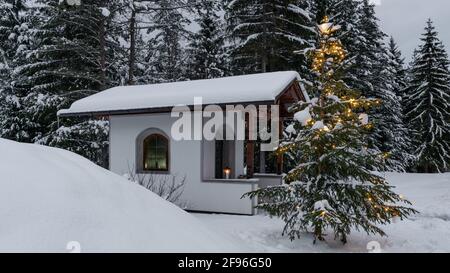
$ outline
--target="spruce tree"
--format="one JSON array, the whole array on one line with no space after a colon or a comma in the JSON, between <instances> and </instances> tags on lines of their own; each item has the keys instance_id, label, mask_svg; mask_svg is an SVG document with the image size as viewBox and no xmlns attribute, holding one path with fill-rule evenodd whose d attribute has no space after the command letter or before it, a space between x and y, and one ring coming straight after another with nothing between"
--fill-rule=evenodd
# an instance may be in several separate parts
<instances>
[{"instance_id":1,"label":"spruce tree","mask_svg":"<svg viewBox=\"0 0 450 273\"><path fill-rule=\"evenodd\" d=\"M319 22L326 14L335 24L340 26L341 30L337 36L348 51L349 56L345 61L345 68L343 78L350 87L363 92L366 97L377 97L384 81L378 77L385 63L385 54L384 39L386 35L382 32L378 24L378 19L376 16L374 6L369 0L312 0L314 9Z\"/></svg>"},{"instance_id":2,"label":"spruce tree","mask_svg":"<svg viewBox=\"0 0 450 273\"><path fill-rule=\"evenodd\" d=\"M17 51L22 49L22 46L24 42L24 28L28 27L26 24L26 13L28 9L24 0L3 0L0 4L0 85L3 88L9 84L10 76L10 72L13 68L11 63Z\"/></svg>"},{"instance_id":3,"label":"spruce tree","mask_svg":"<svg viewBox=\"0 0 450 273\"><path fill-rule=\"evenodd\" d=\"M378 83L378 96L384 103L372 112L374 120L376 121L376 126L371 135L372 141L372 147L386 155L386 168L383 170L405 172L412 163L415 158L409 153L410 141L407 129L404 122L402 102L402 98L396 94L401 90L405 79L399 78L403 69L396 59L396 56L391 54L387 49L381 60L384 64L382 65L383 69L379 72L379 76L382 82Z\"/></svg>"},{"instance_id":4,"label":"spruce tree","mask_svg":"<svg viewBox=\"0 0 450 273\"><path fill-rule=\"evenodd\" d=\"M402 101L403 101L402 91L406 85L406 71L404 67L404 62L401 53L392 37L391 37L386 51L385 64L381 75L386 80L382 94L383 106L380 112L382 116L382 123L378 125L381 129L381 137L378 141L382 146L381 150L387 153L386 165L388 170L393 171L406 171L416 158L409 151L411 143L405 121Z\"/></svg>"},{"instance_id":5,"label":"spruce tree","mask_svg":"<svg viewBox=\"0 0 450 273\"><path fill-rule=\"evenodd\" d=\"M341 31L337 36L349 52L349 59L353 58L356 53L356 46L360 43L361 35L359 27L358 28L360 2L353 0L308 0L311 2L312 12L316 22L318 23L322 20L324 16L328 16L333 22L341 27Z\"/></svg>"},{"instance_id":6,"label":"spruce tree","mask_svg":"<svg viewBox=\"0 0 450 273\"><path fill-rule=\"evenodd\" d=\"M191 80L200 79L206 79L222 77L226 74L226 69L225 64L226 58L224 50L224 36L223 25L220 17L218 13L221 9L221 3L216 0L202 0L197 8L197 17L195 21L201 29L190 37L191 42L188 47L189 63L189 77Z\"/></svg>"},{"instance_id":7,"label":"spruce tree","mask_svg":"<svg viewBox=\"0 0 450 273\"><path fill-rule=\"evenodd\" d=\"M360 2L353 0L309 0L310 2L312 12L316 23L320 23L324 16L328 16L335 24L340 26L341 30L340 32L336 34L344 46L348 51L349 55L343 66L342 77L350 87L358 89L365 80L355 76L363 69L356 60L361 42L363 38L359 24L359 20ZM313 88L310 92L314 92Z\"/></svg>"},{"instance_id":8,"label":"spruce tree","mask_svg":"<svg viewBox=\"0 0 450 273\"><path fill-rule=\"evenodd\" d=\"M381 30L378 24L378 19L375 12L374 4L371 4L369 0L362 0L358 7L358 20L355 26L358 30L357 44L355 50L355 63L357 64L353 70L352 68L353 79L351 83L352 88L362 91L366 97L370 97L377 98L380 94L380 90L385 82L380 76L381 71L384 69L385 59L385 53L384 40L386 36Z\"/></svg>"},{"instance_id":9,"label":"spruce tree","mask_svg":"<svg viewBox=\"0 0 450 273\"><path fill-rule=\"evenodd\" d=\"M450 77L448 56L442 43L438 38L438 34L430 18L427 23L423 36L421 39L422 43L416 51L411 70L411 78L405 91L405 107L407 124L411 133L412 145L412 153L418 156L416 167L419 172L444 172L449 169L450 159L450 112L449 108L450 100Z\"/></svg>"},{"instance_id":10,"label":"spruce tree","mask_svg":"<svg viewBox=\"0 0 450 273\"><path fill-rule=\"evenodd\" d=\"M318 23L326 16L331 16L330 11L330 7L334 2L336 0L308 0L310 6L310 10L315 22Z\"/></svg>"},{"instance_id":11,"label":"spruce tree","mask_svg":"<svg viewBox=\"0 0 450 273\"><path fill-rule=\"evenodd\" d=\"M122 64L118 61L123 55L123 51L118 40L118 35L122 29L120 25L115 21L115 12L120 5L120 1L101 0L83 1L81 6L63 9L61 15L72 20L65 24L65 29L63 35L63 39L52 45L55 52L59 50L73 55L67 59L64 66L52 67L52 72L59 76L58 82L64 85L63 94L58 94L63 99L58 108L67 107L73 102L88 95L93 94L119 84L123 81L121 75ZM52 126L48 135L42 139L46 144L67 149L80 154L102 166L107 167L108 163L107 149L109 144L108 139L109 123L105 120L89 120L65 119L56 127ZM66 72L72 80L70 84L64 83L67 78ZM59 58L53 55L48 55L49 59ZM57 23L62 18L55 18ZM59 73L64 70L63 76Z\"/></svg>"},{"instance_id":12,"label":"spruce tree","mask_svg":"<svg viewBox=\"0 0 450 273\"><path fill-rule=\"evenodd\" d=\"M394 92L400 99L403 98L403 92L406 87L407 83L407 70L405 67L405 62L401 52L398 47L393 37L389 38L388 51L388 64L394 76L393 87Z\"/></svg>"},{"instance_id":13,"label":"spruce tree","mask_svg":"<svg viewBox=\"0 0 450 273\"><path fill-rule=\"evenodd\" d=\"M349 53L342 76L345 81L350 87L363 92L364 96L383 100L383 104L379 107L370 110L372 121L377 124L371 133L369 140L371 148L377 149L381 153L389 154L386 166L388 170L404 171L412 159L407 151L408 141L405 128L402 119L401 101L397 94L399 88L395 82L402 75L395 75L391 73L401 73L404 69L397 67L390 67L391 58L384 42L385 35L379 27L373 4L366 0L361 1L349 0L312 0L315 13L319 16L324 13L328 14L336 24L340 26L341 30L338 36Z\"/></svg>"},{"instance_id":14,"label":"spruce tree","mask_svg":"<svg viewBox=\"0 0 450 273\"><path fill-rule=\"evenodd\" d=\"M30 137L30 142L60 147L76 152L105 166L106 162L98 161L99 150L104 151L107 146L106 122L94 122L76 119L67 119L57 120L56 114L59 109L69 107L72 102L79 99L118 84L119 79L115 60L115 56L120 48L114 36L115 28L112 19L115 1L83 1L81 5L71 5L64 1L39 1L34 33L33 46L21 53L20 60L13 75L16 80L12 86L14 90L21 90L25 95L22 101L23 109L17 113L29 120L26 131Z\"/></svg>"},{"instance_id":15,"label":"spruce tree","mask_svg":"<svg viewBox=\"0 0 450 273\"><path fill-rule=\"evenodd\" d=\"M302 102L294 107L294 122L286 130L286 135L277 152L281 154L290 154L297 158L297 166L284 177L285 184L260 189L246 195L252 197L259 196L263 201L258 207L285 220L284 232L293 240L312 228L316 240L324 240L328 228L331 228L335 236L345 243L352 229L361 230L371 233L385 235L384 231L377 225L390 223L394 217L404 218L416 211L399 204L408 202L392 191L392 188L383 177L370 171L384 166L384 158L367 145L367 132L373 127L365 111L380 104L379 100L365 98L357 91L348 87L342 79L342 64L347 54L339 40L333 36L339 27L331 25L326 18L321 31L321 37L313 56L313 68L318 78L317 92L320 96L308 102Z\"/></svg>"},{"instance_id":16,"label":"spruce tree","mask_svg":"<svg viewBox=\"0 0 450 273\"><path fill-rule=\"evenodd\" d=\"M182 0L162 0L155 3L155 5L152 9L152 26L148 28L148 32L153 36L147 43L146 70L144 75L141 80L148 83L157 83L179 81L186 80L186 58L183 46L190 34L186 27L190 21L186 16L186 10L190 8L190 5L186 5Z\"/></svg>"},{"instance_id":17,"label":"spruce tree","mask_svg":"<svg viewBox=\"0 0 450 273\"><path fill-rule=\"evenodd\" d=\"M359 35L354 50L356 51L354 63L350 69L349 77L347 81L351 87L361 91L364 96L383 100L382 106L369 110L374 124L374 129L369 136L369 146L379 152L386 154L387 170L404 171L412 159L406 150L409 145L406 135L406 130L402 121L402 114L401 101L396 93L398 88L395 82L397 76L392 73L397 73L389 65L390 60L388 50L385 44L384 40L386 36L379 27L373 4L368 0L362 0L358 6L358 20L356 26Z\"/></svg>"},{"instance_id":18,"label":"spruce tree","mask_svg":"<svg viewBox=\"0 0 450 273\"><path fill-rule=\"evenodd\" d=\"M25 108L23 101L27 94L26 90L19 89L14 87L16 80L14 73L17 66L21 63L26 62L26 57L23 53L27 51L32 46L34 29L36 22L34 14L34 9L28 7L26 1L18 0L8 0L3 2L0 6L0 137L27 142L31 140L29 129L33 127L33 124L29 118L22 113Z\"/></svg>"},{"instance_id":19,"label":"spruce tree","mask_svg":"<svg viewBox=\"0 0 450 273\"><path fill-rule=\"evenodd\" d=\"M230 1L226 9L227 32L230 39L230 56L232 60L232 67L235 74L276 71L283 70L295 70L301 73L308 71L307 63L304 55L300 54L291 54L295 50L301 50L312 47L315 33L312 22L313 18L310 13L306 1L276 0L236 0Z\"/></svg>"},{"instance_id":20,"label":"spruce tree","mask_svg":"<svg viewBox=\"0 0 450 273\"><path fill-rule=\"evenodd\" d=\"M154 0L121 0L118 9L119 16L115 19L122 23L123 34L120 35L124 42L125 43L121 43L125 53L122 60L120 60L122 64L122 73L125 75L123 83L127 85L142 84L146 84L148 79L145 78L146 63L146 58L148 54L144 37L147 31L153 24L152 18L154 10L160 8L155 2Z\"/></svg>"}]
</instances>

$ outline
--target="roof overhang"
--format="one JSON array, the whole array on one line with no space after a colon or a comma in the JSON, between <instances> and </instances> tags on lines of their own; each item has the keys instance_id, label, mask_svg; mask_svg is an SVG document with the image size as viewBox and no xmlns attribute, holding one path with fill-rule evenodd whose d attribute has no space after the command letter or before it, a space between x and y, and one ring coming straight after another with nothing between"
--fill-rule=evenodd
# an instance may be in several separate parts
<instances>
[{"instance_id":1,"label":"roof overhang","mask_svg":"<svg viewBox=\"0 0 450 273\"><path fill-rule=\"evenodd\" d=\"M145 108L139 109L118 110L104 111L100 111L72 113L58 113L58 117L97 117L119 115L137 115L146 114L167 113L171 113L175 106L168 107ZM271 105L275 104L275 101L253 101L249 102L241 102L221 104L216 104L225 110L227 105L236 105L234 106L240 105L244 106L253 105ZM186 105L192 112L196 105ZM202 106L202 110L203 109L210 104L206 104Z\"/></svg>"},{"instance_id":2,"label":"roof overhang","mask_svg":"<svg viewBox=\"0 0 450 273\"><path fill-rule=\"evenodd\" d=\"M194 99L197 95L201 98L205 93L197 92L183 93L184 101L180 103L178 97L177 93L179 89L175 92L166 86L166 89L162 88L160 92L171 92L170 95L163 93L166 99L163 103L154 102L151 95L144 90L140 94L145 97L145 100L150 100L149 107L145 107L145 103L141 103L142 107L135 105L122 104L122 107L111 107L107 105L112 101L115 105L115 100L111 100L111 89L98 93L100 97L107 100L106 105L104 100L98 100L97 95L91 96L76 102L68 109L58 110L58 117L101 117L117 115L133 115L159 113L169 113L177 106L187 106L191 111L194 110ZM250 105L261 105L286 104L286 96L292 102L304 100L309 102L309 98L299 77L298 73L288 72L283 72L285 83L277 86L278 90L271 96L267 94L268 88L262 83L252 90L255 92L255 100L251 101L252 97L252 93L245 94L245 91L236 92L239 88L231 93L235 96L227 97L223 92L223 87L219 93L223 94L213 100L204 99L203 107L210 105L217 105L224 109L228 105L241 105L245 106ZM90 106L82 108L72 106L87 99L90 103ZM133 91L135 87L117 87L125 89L119 94L126 94L125 91ZM233 97L240 99L241 95L244 99L233 102ZM153 89L153 93L158 85L153 85L148 87ZM183 103L191 101L190 97L191 95L193 104L189 105ZM258 93L259 86L263 89L262 93ZM286 75L292 78L286 82ZM129 97L121 95L122 99L126 99ZM264 74L258 74L258 77L265 76ZM242 82L241 78L241 84L247 84L247 81ZM276 72L269 76L277 76ZM199 81L204 84L207 80ZM146 88L146 86L141 86L138 88ZM218 79L213 79L216 84ZM90 98L96 97L97 101ZM255 75L249 75L249 77L255 77ZM186 84L182 82L174 84ZM225 82L219 82L224 86ZM155 99L158 99L158 95L156 95ZM169 97L173 95L173 100ZM120 96L117 101L121 101ZM136 96L134 92L134 100ZM283 98L283 102L279 101ZM262 96L259 94L266 94Z\"/></svg>"}]
</instances>

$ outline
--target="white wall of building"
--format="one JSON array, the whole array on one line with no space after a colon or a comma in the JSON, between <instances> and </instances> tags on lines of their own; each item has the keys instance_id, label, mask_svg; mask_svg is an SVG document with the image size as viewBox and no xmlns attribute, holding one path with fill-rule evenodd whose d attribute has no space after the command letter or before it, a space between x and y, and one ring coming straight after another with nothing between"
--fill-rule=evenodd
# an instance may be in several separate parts
<instances>
[{"instance_id":1,"label":"white wall of building","mask_svg":"<svg viewBox=\"0 0 450 273\"><path fill-rule=\"evenodd\" d=\"M243 214L254 214L255 200L241 199L242 195L257 188L257 180L251 181L229 181L217 180L213 182L203 181L204 175L210 176L214 174L214 162L212 158L207 158L206 170L202 168L202 159L205 155L202 146L202 141L176 141L170 139L170 175L176 175L180 178L186 176L186 184L182 199L188 203L188 210ZM161 113L157 114L116 116L110 116L110 170L120 175L136 170L136 140L140 133L151 128L159 129L169 136L171 135L171 127L176 118L171 118L170 113ZM236 146L236 172L242 173L243 163L243 142L238 142ZM204 146L213 149L214 145L210 143Z\"/></svg>"}]
</instances>

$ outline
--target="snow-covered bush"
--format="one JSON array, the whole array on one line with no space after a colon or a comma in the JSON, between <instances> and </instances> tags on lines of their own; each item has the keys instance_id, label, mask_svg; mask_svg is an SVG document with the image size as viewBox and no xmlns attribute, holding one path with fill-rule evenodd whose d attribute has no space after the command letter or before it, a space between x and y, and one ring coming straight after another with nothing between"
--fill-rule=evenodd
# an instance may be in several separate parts
<instances>
[{"instance_id":1,"label":"snow-covered bush","mask_svg":"<svg viewBox=\"0 0 450 273\"><path fill-rule=\"evenodd\" d=\"M88 120L67 126L62 125L53 133L38 143L68 150L78 154L92 161L98 165L106 168L108 165L108 155L109 142L108 138L109 132L109 122L106 120Z\"/></svg>"},{"instance_id":2,"label":"snow-covered bush","mask_svg":"<svg viewBox=\"0 0 450 273\"><path fill-rule=\"evenodd\" d=\"M181 199L183 193L186 182L186 176L180 177L176 175L147 174L138 174L134 171L130 171L129 173L124 175L128 180L138 184L151 191L158 195L164 199L174 204L183 209L187 209L187 202Z\"/></svg>"}]
</instances>

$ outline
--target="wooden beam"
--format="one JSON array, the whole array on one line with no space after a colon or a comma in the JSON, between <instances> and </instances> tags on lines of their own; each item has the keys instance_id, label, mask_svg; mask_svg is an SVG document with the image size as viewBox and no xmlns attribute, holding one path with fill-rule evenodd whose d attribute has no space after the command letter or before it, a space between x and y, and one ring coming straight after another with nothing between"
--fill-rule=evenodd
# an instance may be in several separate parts
<instances>
[{"instance_id":1,"label":"wooden beam","mask_svg":"<svg viewBox=\"0 0 450 273\"><path fill-rule=\"evenodd\" d=\"M259 173L266 173L266 167L265 169L266 162L265 158L266 154L266 152L261 150L261 148L259 153L260 157L260 169Z\"/></svg>"},{"instance_id":2,"label":"wooden beam","mask_svg":"<svg viewBox=\"0 0 450 273\"><path fill-rule=\"evenodd\" d=\"M300 83L296 80L295 80L279 94L278 95L275 99L275 103L278 103L281 97L285 97L287 96L291 97L297 101L304 100L302 101L306 101L306 99L303 94L302 89L300 86Z\"/></svg>"},{"instance_id":3,"label":"wooden beam","mask_svg":"<svg viewBox=\"0 0 450 273\"><path fill-rule=\"evenodd\" d=\"M255 145L254 141L250 140L247 141L246 153L246 157L247 173L247 178L253 178L254 174L254 159Z\"/></svg>"},{"instance_id":4,"label":"wooden beam","mask_svg":"<svg viewBox=\"0 0 450 273\"><path fill-rule=\"evenodd\" d=\"M249 114L245 114L246 138L245 136L246 142L246 149L245 154L247 170L246 171L247 178L253 178L254 176L254 165L255 145L255 141L250 139L250 129Z\"/></svg>"},{"instance_id":5,"label":"wooden beam","mask_svg":"<svg viewBox=\"0 0 450 273\"><path fill-rule=\"evenodd\" d=\"M279 154L277 157L277 174L281 175L283 171L283 155ZM279 122L279 129L280 139L281 139L283 132L284 128L283 124L284 120L282 117L280 117Z\"/></svg>"}]
</instances>

